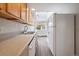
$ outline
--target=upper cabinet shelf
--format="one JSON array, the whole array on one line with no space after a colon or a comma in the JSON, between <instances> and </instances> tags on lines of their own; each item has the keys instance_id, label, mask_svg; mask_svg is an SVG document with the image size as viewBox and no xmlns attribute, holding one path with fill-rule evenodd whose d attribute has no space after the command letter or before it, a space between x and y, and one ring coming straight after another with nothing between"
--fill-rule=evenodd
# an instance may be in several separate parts
<instances>
[{"instance_id":1,"label":"upper cabinet shelf","mask_svg":"<svg viewBox=\"0 0 79 59\"><path fill-rule=\"evenodd\" d=\"M0 17L5 18L9 20L20 22L20 23L32 25L32 11L31 10L26 3L0 3Z\"/></svg>"}]
</instances>

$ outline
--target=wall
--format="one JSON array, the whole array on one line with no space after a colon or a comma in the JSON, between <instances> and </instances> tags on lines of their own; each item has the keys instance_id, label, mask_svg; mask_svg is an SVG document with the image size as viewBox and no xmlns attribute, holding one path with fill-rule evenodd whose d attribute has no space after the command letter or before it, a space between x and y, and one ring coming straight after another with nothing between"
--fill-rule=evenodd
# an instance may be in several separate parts
<instances>
[{"instance_id":1,"label":"wall","mask_svg":"<svg viewBox=\"0 0 79 59\"><path fill-rule=\"evenodd\" d=\"M53 23L55 19L53 19L53 15L51 15L48 19L48 43L50 44L48 44L51 51L53 55L55 55L54 52L54 48L53 43L54 45L53 41L54 37L54 31L55 33L54 28L55 30L54 25L54 23Z\"/></svg>"},{"instance_id":2,"label":"wall","mask_svg":"<svg viewBox=\"0 0 79 59\"><path fill-rule=\"evenodd\" d=\"M15 22L1 18L0 19L0 42L14 37L22 33L24 28L23 29L24 25L17 22Z\"/></svg>"}]
</instances>

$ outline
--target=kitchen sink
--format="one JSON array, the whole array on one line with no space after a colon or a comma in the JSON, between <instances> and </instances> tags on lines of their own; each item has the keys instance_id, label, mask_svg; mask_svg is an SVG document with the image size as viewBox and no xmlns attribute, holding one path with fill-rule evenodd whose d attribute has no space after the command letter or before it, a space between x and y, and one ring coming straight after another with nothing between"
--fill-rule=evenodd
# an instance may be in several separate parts
<instances>
[{"instance_id":1,"label":"kitchen sink","mask_svg":"<svg viewBox=\"0 0 79 59\"><path fill-rule=\"evenodd\" d=\"M36 32L26 32L23 34L34 34Z\"/></svg>"},{"instance_id":2,"label":"kitchen sink","mask_svg":"<svg viewBox=\"0 0 79 59\"><path fill-rule=\"evenodd\" d=\"M27 34L34 34L36 32L27 32Z\"/></svg>"}]
</instances>

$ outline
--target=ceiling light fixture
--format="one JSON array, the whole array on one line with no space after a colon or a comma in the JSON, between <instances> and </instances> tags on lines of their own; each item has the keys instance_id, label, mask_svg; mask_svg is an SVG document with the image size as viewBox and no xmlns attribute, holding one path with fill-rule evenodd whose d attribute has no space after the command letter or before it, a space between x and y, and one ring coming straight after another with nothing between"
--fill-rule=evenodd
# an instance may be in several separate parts
<instances>
[{"instance_id":1,"label":"ceiling light fixture","mask_svg":"<svg viewBox=\"0 0 79 59\"><path fill-rule=\"evenodd\" d=\"M35 8L32 8L32 11L35 11Z\"/></svg>"}]
</instances>

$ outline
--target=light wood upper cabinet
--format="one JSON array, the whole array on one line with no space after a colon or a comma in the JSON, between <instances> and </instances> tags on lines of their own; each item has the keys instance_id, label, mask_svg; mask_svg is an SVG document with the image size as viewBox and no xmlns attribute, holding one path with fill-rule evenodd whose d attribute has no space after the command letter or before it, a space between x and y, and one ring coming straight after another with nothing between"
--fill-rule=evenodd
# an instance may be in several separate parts
<instances>
[{"instance_id":1,"label":"light wood upper cabinet","mask_svg":"<svg viewBox=\"0 0 79 59\"><path fill-rule=\"evenodd\" d=\"M22 5L21 3L21 17L25 23L30 24L31 26L32 22L32 12L28 5L23 3Z\"/></svg>"},{"instance_id":2,"label":"light wood upper cabinet","mask_svg":"<svg viewBox=\"0 0 79 59\"><path fill-rule=\"evenodd\" d=\"M27 17L27 23L31 25L32 25L32 20L33 22L32 15L32 11L28 6L27 15L28 19Z\"/></svg>"},{"instance_id":3,"label":"light wood upper cabinet","mask_svg":"<svg viewBox=\"0 0 79 59\"><path fill-rule=\"evenodd\" d=\"M6 11L6 3L0 3L0 10L5 11Z\"/></svg>"},{"instance_id":4,"label":"light wood upper cabinet","mask_svg":"<svg viewBox=\"0 0 79 59\"><path fill-rule=\"evenodd\" d=\"M12 19L18 22L25 24L26 22L26 24L30 24L31 25L33 20L32 19L32 12L30 8L29 9L29 5L28 7L26 3L0 3L0 17L6 18L10 20L12 20Z\"/></svg>"},{"instance_id":5,"label":"light wood upper cabinet","mask_svg":"<svg viewBox=\"0 0 79 59\"><path fill-rule=\"evenodd\" d=\"M8 3L7 6L7 12L8 12L13 15L17 17L20 17L20 3Z\"/></svg>"},{"instance_id":6,"label":"light wood upper cabinet","mask_svg":"<svg viewBox=\"0 0 79 59\"><path fill-rule=\"evenodd\" d=\"M1 18L10 19L14 19L14 17L8 13L7 12L7 3L0 3L0 16Z\"/></svg>"},{"instance_id":7,"label":"light wood upper cabinet","mask_svg":"<svg viewBox=\"0 0 79 59\"><path fill-rule=\"evenodd\" d=\"M22 18L24 22L31 25L32 23L32 12L28 5L23 3L22 5L21 3L21 20Z\"/></svg>"},{"instance_id":8,"label":"light wood upper cabinet","mask_svg":"<svg viewBox=\"0 0 79 59\"><path fill-rule=\"evenodd\" d=\"M27 4L21 3L21 18L25 24L26 22L27 24Z\"/></svg>"},{"instance_id":9,"label":"light wood upper cabinet","mask_svg":"<svg viewBox=\"0 0 79 59\"><path fill-rule=\"evenodd\" d=\"M32 20L33 22L32 17L32 11L33 10L29 9L29 15L28 19L29 18L28 22L30 23L28 24L32 24Z\"/></svg>"}]
</instances>

